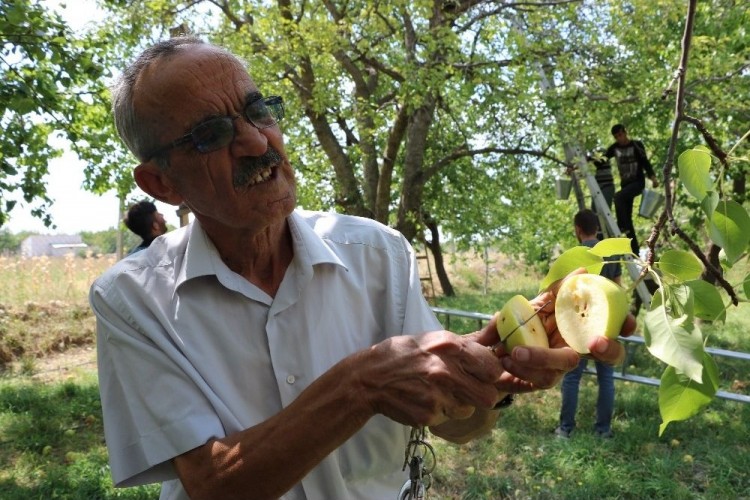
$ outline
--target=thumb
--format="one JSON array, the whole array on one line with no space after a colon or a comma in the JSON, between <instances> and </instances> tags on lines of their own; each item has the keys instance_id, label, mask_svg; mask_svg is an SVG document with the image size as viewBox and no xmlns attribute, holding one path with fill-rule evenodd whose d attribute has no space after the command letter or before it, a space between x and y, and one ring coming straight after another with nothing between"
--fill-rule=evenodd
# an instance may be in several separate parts
<instances>
[{"instance_id":1,"label":"thumb","mask_svg":"<svg viewBox=\"0 0 750 500\"><path fill-rule=\"evenodd\" d=\"M494 346L500 340L497 328L497 318L499 313L497 311L490 320L488 324L479 331L474 334L475 335L474 339L476 342L485 346Z\"/></svg>"}]
</instances>

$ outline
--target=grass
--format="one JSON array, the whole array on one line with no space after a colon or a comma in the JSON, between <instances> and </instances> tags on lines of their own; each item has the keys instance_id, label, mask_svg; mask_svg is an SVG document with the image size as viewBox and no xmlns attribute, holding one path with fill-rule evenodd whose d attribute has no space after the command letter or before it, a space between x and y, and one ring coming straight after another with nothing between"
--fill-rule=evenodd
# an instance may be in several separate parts
<instances>
[{"instance_id":1,"label":"grass","mask_svg":"<svg viewBox=\"0 0 750 500\"><path fill-rule=\"evenodd\" d=\"M661 438L656 435L660 420L657 405L656 388L629 383L618 383L616 409L613 423L614 439L602 440L593 434L594 403L596 396L595 378L583 381L580 398L577 429L570 440L555 437L552 432L557 424L560 398L558 389L518 397L513 406L503 412L497 427L490 436L462 447L434 439L438 464L432 498L490 499L509 498L559 499L657 499L697 499L750 498L750 441L745 424L750 416L750 405L718 400L711 404L710 409L687 421L671 424Z\"/></svg>"},{"instance_id":2,"label":"grass","mask_svg":"<svg viewBox=\"0 0 750 500\"><path fill-rule=\"evenodd\" d=\"M520 396L502 415L491 435L460 447L431 437L438 458L430 499L750 499L750 405L717 399L690 420L670 424L663 436L658 436L657 388L618 381L613 440L600 441L592 432L597 387L594 376L583 378L578 413L578 427L570 441L557 438L551 433L557 424L560 399L559 389ZM58 498L73 499L158 499L158 486L116 490L111 483L103 438L97 382L92 366L74 369L66 380L40 381L41 366L48 355L78 345L94 345L94 325L85 299L90 281L112 262L106 259L43 260L20 262L0 258L0 355L6 356L4 375L0 375L0 498L9 500ZM514 293L533 296L541 276L494 256L490 266L471 256L448 264L459 298L439 298L437 306L492 314ZM731 309L725 326L701 325L712 346L750 353L750 303ZM749 363L723 361L721 366L723 389L748 394ZM664 368L641 348L630 361L630 371L658 378ZM450 325L456 331L474 331L476 321Z\"/></svg>"},{"instance_id":3,"label":"grass","mask_svg":"<svg viewBox=\"0 0 750 500\"><path fill-rule=\"evenodd\" d=\"M124 490L115 490L110 479L106 448L104 444L101 414L97 382L92 372L62 383L39 383L26 378L0 379L0 463L5 464L0 471L0 498L7 500L18 500L59 498L88 500L109 498L144 499L158 498L158 485Z\"/></svg>"}]
</instances>

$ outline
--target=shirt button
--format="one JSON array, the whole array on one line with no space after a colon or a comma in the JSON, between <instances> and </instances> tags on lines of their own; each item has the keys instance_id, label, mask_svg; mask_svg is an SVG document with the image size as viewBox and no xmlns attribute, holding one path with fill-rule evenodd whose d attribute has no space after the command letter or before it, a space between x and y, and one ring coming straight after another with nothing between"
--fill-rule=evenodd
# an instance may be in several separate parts
<instances>
[{"instance_id":1,"label":"shirt button","mask_svg":"<svg viewBox=\"0 0 750 500\"><path fill-rule=\"evenodd\" d=\"M294 384L296 380L295 376L291 375L288 375L286 379L286 382L289 384Z\"/></svg>"}]
</instances>

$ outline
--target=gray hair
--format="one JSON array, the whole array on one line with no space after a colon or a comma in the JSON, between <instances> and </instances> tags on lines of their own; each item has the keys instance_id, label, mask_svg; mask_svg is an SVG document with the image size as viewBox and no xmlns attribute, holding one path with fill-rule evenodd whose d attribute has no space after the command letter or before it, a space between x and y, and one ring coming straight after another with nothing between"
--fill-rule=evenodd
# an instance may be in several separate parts
<instances>
[{"instance_id":1,"label":"gray hair","mask_svg":"<svg viewBox=\"0 0 750 500\"><path fill-rule=\"evenodd\" d=\"M136 111L134 104L134 88L143 71L150 65L159 59L173 55L183 46L207 44L202 40L193 36L180 36L159 42L144 50L133 63L126 68L111 88L112 98L112 110L117 131L123 141L128 148L140 161L144 161L149 153L160 146L156 141L156 132L150 125L146 125ZM168 168L168 158L155 158L159 168ZM231 56L229 52L219 46L215 48Z\"/></svg>"}]
</instances>

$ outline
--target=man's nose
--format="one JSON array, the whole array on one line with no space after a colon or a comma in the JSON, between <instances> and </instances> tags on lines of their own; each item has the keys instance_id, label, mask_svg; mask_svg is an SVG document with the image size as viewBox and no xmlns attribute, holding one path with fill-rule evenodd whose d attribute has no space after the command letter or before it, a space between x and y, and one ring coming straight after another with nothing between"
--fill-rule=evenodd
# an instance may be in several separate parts
<instances>
[{"instance_id":1,"label":"man's nose","mask_svg":"<svg viewBox=\"0 0 750 500\"><path fill-rule=\"evenodd\" d=\"M260 130L244 118L235 121L235 137L231 145L231 153L238 156L259 156L265 153L268 148L268 139L264 132L266 129Z\"/></svg>"}]
</instances>

